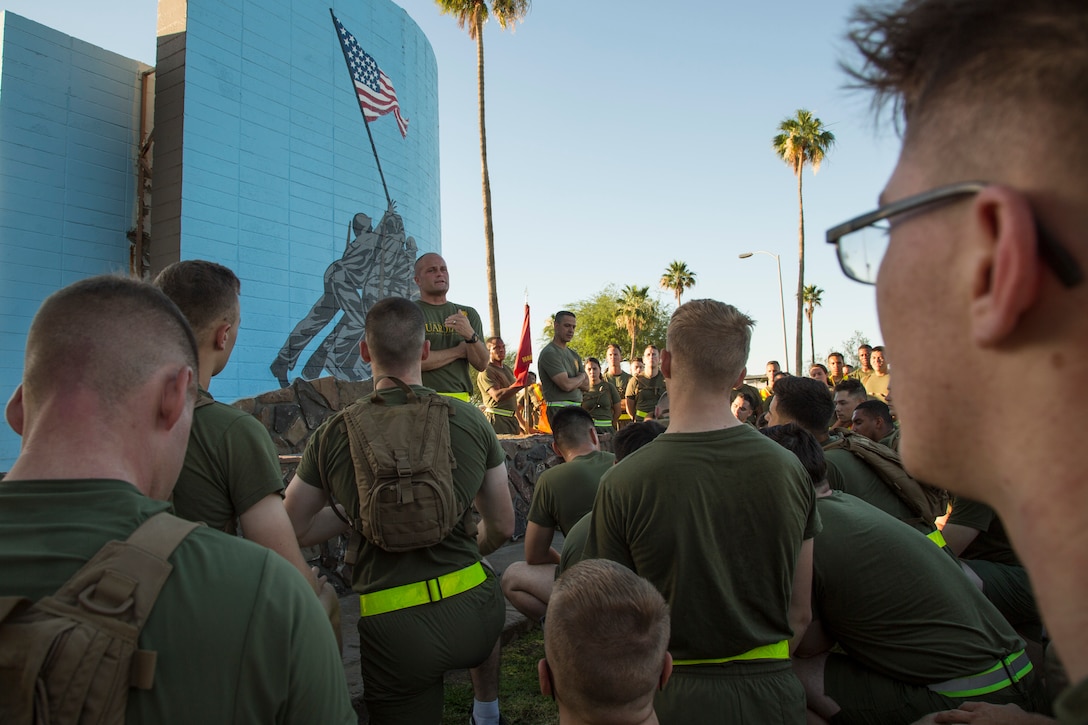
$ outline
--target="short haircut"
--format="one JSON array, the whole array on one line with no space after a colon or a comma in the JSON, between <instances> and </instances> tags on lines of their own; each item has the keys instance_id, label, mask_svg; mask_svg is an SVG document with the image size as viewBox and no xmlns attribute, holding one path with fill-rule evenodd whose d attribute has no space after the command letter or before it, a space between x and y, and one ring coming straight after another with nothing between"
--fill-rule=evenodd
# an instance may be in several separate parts
<instances>
[{"instance_id":1,"label":"short haircut","mask_svg":"<svg viewBox=\"0 0 1088 725\"><path fill-rule=\"evenodd\" d=\"M854 378L848 378L836 384L833 388L834 392L845 392L852 397L864 399L867 397L867 393L862 383L858 380Z\"/></svg>"},{"instance_id":2,"label":"short haircut","mask_svg":"<svg viewBox=\"0 0 1088 725\"><path fill-rule=\"evenodd\" d=\"M555 443L561 449L567 449L587 443L591 440L590 434L594 429L594 421L590 413L578 406L561 407L557 412L549 412L549 421Z\"/></svg>"},{"instance_id":3,"label":"short haircut","mask_svg":"<svg viewBox=\"0 0 1088 725\"><path fill-rule=\"evenodd\" d=\"M183 260L169 265L156 276L154 283L175 303L185 316L197 337L201 337L223 322L237 323L238 297L240 293L240 281L233 271L222 265L204 260Z\"/></svg>"},{"instance_id":4,"label":"short haircut","mask_svg":"<svg viewBox=\"0 0 1088 725\"><path fill-rule=\"evenodd\" d=\"M828 423L834 411L833 395L825 384L813 378L790 376L775 382L774 398L777 411L800 425L813 434L827 432Z\"/></svg>"},{"instance_id":5,"label":"short haircut","mask_svg":"<svg viewBox=\"0 0 1088 725\"><path fill-rule=\"evenodd\" d=\"M645 351L648 350L659 351L659 347L655 345L651 344L644 346L644 349L643 354L645 354Z\"/></svg>"},{"instance_id":6,"label":"short haircut","mask_svg":"<svg viewBox=\"0 0 1088 725\"><path fill-rule=\"evenodd\" d=\"M826 479L826 461L822 447L811 433L800 426L793 423L767 427L761 430L762 434L778 443L795 454L805 468L814 487L819 487Z\"/></svg>"},{"instance_id":7,"label":"short haircut","mask_svg":"<svg viewBox=\"0 0 1088 725\"><path fill-rule=\"evenodd\" d=\"M746 400L754 413L758 407L758 403L748 391L744 390L734 390L731 395L731 403L735 401L736 398L741 397Z\"/></svg>"},{"instance_id":8,"label":"short haircut","mask_svg":"<svg viewBox=\"0 0 1088 725\"><path fill-rule=\"evenodd\" d=\"M776 360L772 360L765 363L768 365L773 365L778 368L781 368L780 362Z\"/></svg>"},{"instance_id":9,"label":"short haircut","mask_svg":"<svg viewBox=\"0 0 1088 725\"><path fill-rule=\"evenodd\" d=\"M576 315L572 312L566 310L562 310L555 313L553 317L553 323L558 324L560 319L565 316L569 316L576 319Z\"/></svg>"},{"instance_id":10,"label":"short haircut","mask_svg":"<svg viewBox=\"0 0 1088 725\"><path fill-rule=\"evenodd\" d=\"M499 342L503 342L502 338L498 336L492 336L485 339L485 345L490 346L495 343Z\"/></svg>"},{"instance_id":11,"label":"short haircut","mask_svg":"<svg viewBox=\"0 0 1088 725\"><path fill-rule=\"evenodd\" d=\"M27 335L23 381L27 396L34 397L61 384L91 391L105 404L112 407L126 401L131 391L145 383L164 365L189 366L195 372L191 393L195 397L198 362L197 344L189 323L175 304L160 290L148 283L109 275L89 278L65 287L46 298L33 319Z\"/></svg>"},{"instance_id":12,"label":"short haircut","mask_svg":"<svg viewBox=\"0 0 1088 725\"><path fill-rule=\"evenodd\" d=\"M624 350L619 344L612 343L607 346L606 351L610 350L614 348L622 354Z\"/></svg>"},{"instance_id":13,"label":"short haircut","mask_svg":"<svg viewBox=\"0 0 1088 725\"><path fill-rule=\"evenodd\" d=\"M837 357L840 361L845 362L844 355L840 352L833 352L828 355L827 359L829 363L831 359Z\"/></svg>"},{"instance_id":14,"label":"short haircut","mask_svg":"<svg viewBox=\"0 0 1088 725\"><path fill-rule=\"evenodd\" d=\"M416 304L407 299L398 297L387 297L376 302L367 313L365 323L365 336L370 355L382 367L392 369L404 368L420 361L425 334L425 324L422 311Z\"/></svg>"},{"instance_id":15,"label":"short haircut","mask_svg":"<svg viewBox=\"0 0 1088 725\"><path fill-rule=\"evenodd\" d=\"M1045 122L1058 120L1069 130L1082 127L1086 115L1084 100L1088 95L1088 14L1083 0L908 0L896 6L885 4L855 9L849 36L862 59L860 67L847 68L859 86L874 90L874 107L890 102L910 128L939 120L943 113L974 113L980 121L984 113L994 126L1023 125L1028 118L1048 125L1038 133L1069 149L1060 139L1067 137ZM976 125L968 122L960 130L940 124L947 144L979 132ZM990 149L995 138L991 129L981 148Z\"/></svg>"},{"instance_id":16,"label":"short haircut","mask_svg":"<svg viewBox=\"0 0 1088 725\"><path fill-rule=\"evenodd\" d=\"M642 709L651 703L662 675L670 633L670 615L665 599L652 584L616 562L604 559L592 559L579 562L563 573L555 583L549 602L545 641L545 654L552 677L555 696L573 711L591 719L621 711Z\"/></svg>"},{"instance_id":17,"label":"short haircut","mask_svg":"<svg viewBox=\"0 0 1088 725\"><path fill-rule=\"evenodd\" d=\"M861 411L885 422L887 426L894 427L894 420L891 415L890 408L885 402L878 400L866 400L858 405L854 411Z\"/></svg>"},{"instance_id":18,"label":"short haircut","mask_svg":"<svg viewBox=\"0 0 1088 725\"><path fill-rule=\"evenodd\" d=\"M632 453L650 442L665 431L664 425L652 420L631 423L619 430L612 438L613 451L618 462Z\"/></svg>"},{"instance_id":19,"label":"short haircut","mask_svg":"<svg viewBox=\"0 0 1088 725\"><path fill-rule=\"evenodd\" d=\"M871 348L872 353L873 352L883 352L885 351L885 347L881 345Z\"/></svg>"},{"instance_id":20,"label":"short haircut","mask_svg":"<svg viewBox=\"0 0 1088 725\"><path fill-rule=\"evenodd\" d=\"M426 252L418 257L414 263L413 272L413 276L418 276L426 258L430 256L435 256L442 260L442 256L434 252Z\"/></svg>"},{"instance_id":21,"label":"short haircut","mask_svg":"<svg viewBox=\"0 0 1088 725\"><path fill-rule=\"evenodd\" d=\"M589 357L585 359L584 363L588 368L588 365L593 364L597 365L600 369L601 365L600 360L595 357Z\"/></svg>"},{"instance_id":22,"label":"short haircut","mask_svg":"<svg viewBox=\"0 0 1088 725\"><path fill-rule=\"evenodd\" d=\"M858 346L859 351L863 349L871 351L873 349L871 345L870 345L866 343Z\"/></svg>"},{"instance_id":23,"label":"short haircut","mask_svg":"<svg viewBox=\"0 0 1088 725\"><path fill-rule=\"evenodd\" d=\"M814 363L809 366L810 372L812 368L821 368L826 375L829 372L827 367L823 364L819 363Z\"/></svg>"},{"instance_id":24,"label":"short haircut","mask_svg":"<svg viewBox=\"0 0 1088 725\"><path fill-rule=\"evenodd\" d=\"M675 310L668 325L666 346L672 357L672 373L691 376L702 384L731 388L746 365L749 353L753 320L733 306L713 299L699 299L686 302Z\"/></svg>"}]
</instances>

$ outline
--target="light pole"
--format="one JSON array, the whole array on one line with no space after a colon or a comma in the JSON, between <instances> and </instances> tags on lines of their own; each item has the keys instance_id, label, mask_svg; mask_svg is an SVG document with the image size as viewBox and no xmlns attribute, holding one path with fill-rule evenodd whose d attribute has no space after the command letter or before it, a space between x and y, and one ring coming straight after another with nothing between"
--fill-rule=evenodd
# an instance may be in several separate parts
<instances>
[{"instance_id":1,"label":"light pole","mask_svg":"<svg viewBox=\"0 0 1088 725\"><path fill-rule=\"evenodd\" d=\"M786 322L780 256L769 252L760 250L760 251L742 253L738 255L740 259L746 259L751 257L755 254L763 254L774 258L776 262L778 270L778 277L780 292L780 302L782 322L782 329L784 349L784 363L786 367L786 372L789 373L789 359Z\"/></svg>"}]
</instances>

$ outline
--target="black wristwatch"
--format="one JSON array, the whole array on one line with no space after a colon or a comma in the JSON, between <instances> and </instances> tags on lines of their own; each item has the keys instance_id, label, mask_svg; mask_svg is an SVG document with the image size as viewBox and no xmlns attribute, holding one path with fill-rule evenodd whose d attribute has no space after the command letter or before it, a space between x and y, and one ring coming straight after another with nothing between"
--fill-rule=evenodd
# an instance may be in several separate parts
<instances>
[{"instance_id":1,"label":"black wristwatch","mask_svg":"<svg viewBox=\"0 0 1088 725\"><path fill-rule=\"evenodd\" d=\"M465 341L465 342L469 344L473 344L479 341L479 337L477 333L474 332L473 336Z\"/></svg>"}]
</instances>

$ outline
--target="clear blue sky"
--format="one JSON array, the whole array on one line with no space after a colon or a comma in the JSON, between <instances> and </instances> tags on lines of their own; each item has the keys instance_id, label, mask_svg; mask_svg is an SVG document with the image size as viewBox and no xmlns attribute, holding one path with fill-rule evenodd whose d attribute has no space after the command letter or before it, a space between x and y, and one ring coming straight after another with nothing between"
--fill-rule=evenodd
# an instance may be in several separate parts
<instances>
[{"instance_id":1,"label":"clear blue sky","mask_svg":"<svg viewBox=\"0 0 1088 725\"><path fill-rule=\"evenodd\" d=\"M843 37L854 0L828 0L815 9L811 2L733 3L704 0L672 6L645 0L539 0L513 34L490 22L485 30L488 141L503 335L511 346L519 333L526 288L533 311L534 338L550 313L596 293L608 283L646 285L671 306L671 294L658 288L658 280L672 259L685 261L699 280L687 296L712 297L735 304L757 320L748 368L759 373L768 358L784 358L775 260L761 255L740 261L740 252L764 250L781 255L791 361L793 356L798 219L795 176L770 150L777 123L800 108L810 108L835 134L838 142L818 174L805 171L806 281L825 290L815 320L817 353L821 356L860 329L875 344L881 341L873 288L847 281L823 239L826 228L870 209L895 164L899 143L889 123L876 126L865 95L843 89L846 79L837 62L848 53ZM450 299L476 307L487 326L474 43L430 0L399 0L431 41L439 66L443 249L452 274ZM154 65L157 4L152 0L74 1L0 0L1 7L121 54Z\"/></svg>"}]
</instances>

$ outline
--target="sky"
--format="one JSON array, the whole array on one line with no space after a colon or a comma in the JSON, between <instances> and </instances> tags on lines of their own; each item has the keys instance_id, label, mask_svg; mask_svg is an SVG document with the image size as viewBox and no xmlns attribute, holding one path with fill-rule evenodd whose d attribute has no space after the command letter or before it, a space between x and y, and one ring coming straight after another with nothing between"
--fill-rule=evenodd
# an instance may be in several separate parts
<instances>
[{"instance_id":1,"label":"sky","mask_svg":"<svg viewBox=\"0 0 1088 725\"><path fill-rule=\"evenodd\" d=\"M645 0L538 0L513 33L490 21L484 31L487 129L502 337L514 347L528 294L536 352L544 324L551 313L593 296L608 284L646 286L671 308L674 297L658 283L670 261L684 261L698 280L684 298L712 297L735 305L756 319L748 370L759 374L768 359L794 360L798 235L797 183L791 169L775 155L770 144L780 122L802 108L812 110L836 136L836 143L818 173L804 172L806 255L805 283L823 288L822 305L815 313L815 343L818 359L860 331L873 345L881 342L873 288L845 279L823 234L828 227L870 210L896 163L899 145L892 123L874 117L867 94L849 90L838 62L852 59L844 37L854 0L824 0L816 12L811 2L741 3L699 0L676 5ZM432 43L439 68L442 250L450 271L450 300L475 307L488 328L474 42L430 0L398 0ZM106 4L72 0L0 0L0 7L125 56L155 65L156 0L112 0ZM784 353L776 260L760 254L741 261L739 253L762 250L781 257L789 356ZM804 360L811 359L805 324Z\"/></svg>"}]
</instances>

